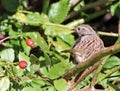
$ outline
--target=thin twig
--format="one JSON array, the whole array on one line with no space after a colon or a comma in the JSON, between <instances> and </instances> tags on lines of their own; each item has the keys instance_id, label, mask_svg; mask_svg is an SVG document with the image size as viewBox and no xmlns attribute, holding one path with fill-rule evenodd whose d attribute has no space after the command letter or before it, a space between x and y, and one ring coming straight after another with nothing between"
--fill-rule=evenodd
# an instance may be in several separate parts
<instances>
[{"instance_id":1,"label":"thin twig","mask_svg":"<svg viewBox=\"0 0 120 91\"><path fill-rule=\"evenodd\" d=\"M113 37L118 37L118 33L111 33L98 31L97 33L100 35L108 36Z\"/></svg>"},{"instance_id":2,"label":"thin twig","mask_svg":"<svg viewBox=\"0 0 120 91\"><path fill-rule=\"evenodd\" d=\"M6 40L15 38L22 37L24 35L19 35L17 36L10 36L3 38L5 39L0 40L0 44L2 44L2 42L4 42Z\"/></svg>"}]
</instances>

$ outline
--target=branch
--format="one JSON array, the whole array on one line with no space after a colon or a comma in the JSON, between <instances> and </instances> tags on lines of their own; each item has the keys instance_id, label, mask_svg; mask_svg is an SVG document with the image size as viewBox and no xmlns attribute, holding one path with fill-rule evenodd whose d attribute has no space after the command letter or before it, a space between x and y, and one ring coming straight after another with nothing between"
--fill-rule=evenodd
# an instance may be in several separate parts
<instances>
[{"instance_id":1,"label":"branch","mask_svg":"<svg viewBox=\"0 0 120 91\"><path fill-rule=\"evenodd\" d=\"M100 35L113 37L118 37L118 33L111 33L98 31L97 33Z\"/></svg>"},{"instance_id":2,"label":"branch","mask_svg":"<svg viewBox=\"0 0 120 91\"><path fill-rule=\"evenodd\" d=\"M80 82L91 73L100 65L101 61L99 61L92 66L88 68L84 71L79 73L75 78L75 80L74 78L72 83L73 83L71 86L72 89L75 88L76 85Z\"/></svg>"},{"instance_id":3,"label":"branch","mask_svg":"<svg viewBox=\"0 0 120 91\"><path fill-rule=\"evenodd\" d=\"M79 14L80 14L80 12L88 9L93 8L97 6L99 6L105 4L109 1L112 1L110 0L98 0L98 1L91 3L90 3L86 5L82 8L76 12L71 12L67 18L68 19L72 18Z\"/></svg>"},{"instance_id":4,"label":"branch","mask_svg":"<svg viewBox=\"0 0 120 91\"><path fill-rule=\"evenodd\" d=\"M2 44L2 42L6 41L6 40L15 38L22 37L23 37L23 35L19 35L17 36L9 36L1 40L0 39L0 44Z\"/></svg>"},{"instance_id":5,"label":"branch","mask_svg":"<svg viewBox=\"0 0 120 91\"><path fill-rule=\"evenodd\" d=\"M60 77L62 77L66 79L67 80L77 73L80 72L81 72L85 69L91 66L95 63L97 62L102 58L110 54L114 54L120 52L120 44L116 44L103 50L98 53L97 53L89 59L83 63L81 64L79 64L69 70L64 74Z\"/></svg>"}]
</instances>

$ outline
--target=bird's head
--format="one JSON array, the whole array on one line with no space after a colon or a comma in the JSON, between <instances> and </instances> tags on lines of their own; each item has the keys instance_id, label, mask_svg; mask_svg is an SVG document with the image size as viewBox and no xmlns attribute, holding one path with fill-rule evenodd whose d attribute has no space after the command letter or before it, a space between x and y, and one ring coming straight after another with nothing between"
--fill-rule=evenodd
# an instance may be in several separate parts
<instances>
[{"instance_id":1,"label":"bird's head","mask_svg":"<svg viewBox=\"0 0 120 91\"><path fill-rule=\"evenodd\" d=\"M96 34L96 33L91 26L84 24L79 26L78 26L74 29L77 33L79 36L89 35L93 35Z\"/></svg>"}]
</instances>

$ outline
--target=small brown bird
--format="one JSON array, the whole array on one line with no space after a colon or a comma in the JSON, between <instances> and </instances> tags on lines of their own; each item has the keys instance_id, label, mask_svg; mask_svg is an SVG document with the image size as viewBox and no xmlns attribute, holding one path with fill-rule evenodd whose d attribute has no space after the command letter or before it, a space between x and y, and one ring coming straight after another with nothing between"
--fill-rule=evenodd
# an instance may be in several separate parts
<instances>
[{"instance_id":1,"label":"small brown bird","mask_svg":"<svg viewBox=\"0 0 120 91\"><path fill-rule=\"evenodd\" d=\"M78 64L83 62L87 60L96 53L97 53L103 49L104 49L104 45L102 40L100 38L92 28L91 26L84 24L82 25L81 25L77 27L74 29L77 33L79 36L79 37L75 43L70 50L68 50L67 50L63 52L67 52L69 51L71 54L72 59L73 57L73 63Z\"/></svg>"},{"instance_id":2,"label":"small brown bird","mask_svg":"<svg viewBox=\"0 0 120 91\"><path fill-rule=\"evenodd\" d=\"M78 64L79 64L86 61L92 56L96 53L97 53L104 49L105 48L104 45L103 41L100 38L96 33L91 26L84 24L82 25L81 25L77 27L74 29L78 35L79 36L75 43L70 50L65 50L62 52L70 52L71 56L69 57L72 58L73 63ZM70 90L68 91L74 91L72 90L71 90L71 86L74 86L87 76L89 74L97 68L101 61L98 62L94 64L95 65L89 67L83 71L78 73L75 78L74 78L69 82L68 83L68 87Z\"/></svg>"}]
</instances>

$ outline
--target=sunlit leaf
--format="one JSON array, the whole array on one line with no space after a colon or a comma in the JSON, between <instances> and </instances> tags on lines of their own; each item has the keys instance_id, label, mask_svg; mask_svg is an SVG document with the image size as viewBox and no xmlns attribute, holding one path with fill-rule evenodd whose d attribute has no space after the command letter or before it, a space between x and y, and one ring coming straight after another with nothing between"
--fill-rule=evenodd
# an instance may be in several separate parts
<instances>
[{"instance_id":1,"label":"sunlit leaf","mask_svg":"<svg viewBox=\"0 0 120 91\"><path fill-rule=\"evenodd\" d=\"M48 72L48 77L52 79L54 79L62 75L66 70L70 68L70 64L66 62L67 63L63 62L59 62L61 63L58 63L51 67L49 74Z\"/></svg>"},{"instance_id":2,"label":"sunlit leaf","mask_svg":"<svg viewBox=\"0 0 120 91\"><path fill-rule=\"evenodd\" d=\"M12 16L12 18L17 20L18 21L22 23L25 23L26 25L27 21L27 16L26 18L25 14L18 12Z\"/></svg>"},{"instance_id":3,"label":"sunlit leaf","mask_svg":"<svg viewBox=\"0 0 120 91\"><path fill-rule=\"evenodd\" d=\"M55 80L54 82L55 88L59 91L67 91L67 84L66 80L62 79L58 79L60 80Z\"/></svg>"},{"instance_id":4,"label":"sunlit leaf","mask_svg":"<svg viewBox=\"0 0 120 91\"><path fill-rule=\"evenodd\" d=\"M106 68L111 68L115 66L120 65L120 60L117 56L113 56L109 58L106 62L104 66Z\"/></svg>"},{"instance_id":5,"label":"sunlit leaf","mask_svg":"<svg viewBox=\"0 0 120 91\"><path fill-rule=\"evenodd\" d=\"M50 21L57 23L60 23L64 21L68 13L70 8L69 8L68 4L68 0L65 1L63 0L60 1L56 3L53 3L50 8L49 12L48 16L49 14ZM62 13L61 14L61 12L62 12Z\"/></svg>"},{"instance_id":6,"label":"sunlit leaf","mask_svg":"<svg viewBox=\"0 0 120 91\"><path fill-rule=\"evenodd\" d=\"M55 24L50 23L46 24L45 34L48 35L52 36L53 37L57 35L68 34L72 33L73 31L70 30L73 28L69 27L68 27L64 25L56 24Z\"/></svg>"},{"instance_id":7,"label":"sunlit leaf","mask_svg":"<svg viewBox=\"0 0 120 91\"><path fill-rule=\"evenodd\" d=\"M8 77L3 77L0 81L0 91L7 91L8 90L10 85L10 81Z\"/></svg>"},{"instance_id":8,"label":"sunlit leaf","mask_svg":"<svg viewBox=\"0 0 120 91\"><path fill-rule=\"evenodd\" d=\"M62 38L57 37L57 41L53 42L54 47L55 45L56 50L60 52L61 51L68 49L72 48L71 47L70 45L61 39Z\"/></svg>"},{"instance_id":9,"label":"sunlit leaf","mask_svg":"<svg viewBox=\"0 0 120 91\"><path fill-rule=\"evenodd\" d=\"M74 44L75 40L74 41L74 36L71 34L59 34L58 36L65 42L67 42L65 43L71 46Z\"/></svg>"},{"instance_id":10,"label":"sunlit leaf","mask_svg":"<svg viewBox=\"0 0 120 91\"><path fill-rule=\"evenodd\" d=\"M118 2L112 5L111 6L110 10L112 15L114 15L116 13L116 9L120 6L120 2Z\"/></svg>"},{"instance_id":11,"label":"sunlit leaf","mask_svg":"<svg viewBox=\"0 0 120 91\"><path fill-rule=\"evenodd\" d=\"M1 58L5 60L5 61L9 61L13 62L15 58L14 50L11 48L7 48L9 49L4 49L0 54Z\"/></svg>"},{"instance_id":12,"label":"sunlit leaf","mask_svg":"<svg viewBox=\"0 0 120 91\"><path fill-rule=\"evenodd\" d=\"M23 87L25 88L21 91L42 91L42 88L40 87L41 83L40 82L42 81L39 80L38 80L31 82L31 85L29 86Z\"/></svg>"}]
</instances>

